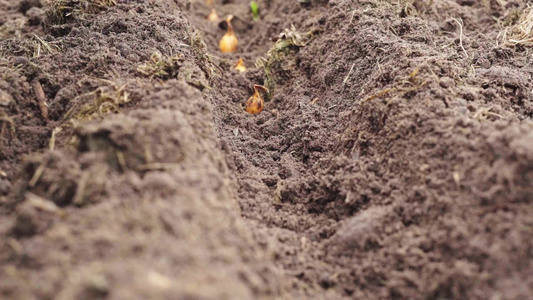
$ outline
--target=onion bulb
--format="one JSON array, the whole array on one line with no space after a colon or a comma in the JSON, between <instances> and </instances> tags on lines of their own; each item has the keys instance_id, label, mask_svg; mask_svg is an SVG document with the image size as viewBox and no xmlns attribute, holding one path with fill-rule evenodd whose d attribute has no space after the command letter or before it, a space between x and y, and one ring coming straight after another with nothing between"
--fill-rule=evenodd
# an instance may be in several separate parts
<instances>
[{"instance_id":1,"label":"onion bulb","mask_svg":"<svg viewBox=\"0 0 533 300\"><path fill-rule=\"evenodd\" d=\"M213 8L211 11L211 12L207 17L206 19L211 22L215 22L219 20L219 18L217 14L215 9Z\"/></svg>"},{"instance_id":2,"label":"onion bulb","mask_svg":"<svg viewBox=\"0 0 533 300\"><path fill-rule=\"evenodd\" d=\"M231 15L229 16L228 16L226 20L227 26L227 30L226 34L222 37L219 43L219 47L221 51L221 52L226 53L234 52L237 50L238 42L236 35L235 35L231 21L234 17Z\"/></svg>"},{"instance_id":3,"label":"onion bulb","mask_svg":"<svg viewBox=\"0 0 533 300\"><path fill-rule=\"evenodd\" d=\"M262 111L264 106L264 101L260 95L259 90L266 92L269 90L265 87L260 85L254 85L254 94L247 100L246 105L246 111L251 114L256 114Z\"/></svg>"},{"instance_id":4,"label":"onion bulb","mask_svg":"<svg viewBox=\"0 0 533 300\"><path fill-rule=\"evenodd\" d=\"M240 72L245 72L247 69L244 64L244 61L241 57L235 66L234 69L238 70Z\"/></svg>"}]
</instances>

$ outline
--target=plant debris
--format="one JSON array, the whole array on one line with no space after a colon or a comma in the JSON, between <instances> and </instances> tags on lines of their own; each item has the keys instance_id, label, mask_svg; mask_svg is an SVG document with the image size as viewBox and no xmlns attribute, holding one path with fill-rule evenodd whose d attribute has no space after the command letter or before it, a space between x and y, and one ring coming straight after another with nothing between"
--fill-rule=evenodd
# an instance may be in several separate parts
<instances>
[{"instance_id":1,"label":"plant debris","mask_svg":"<svg viewBox=\"0 0 533 300\"><path fill-rule=\"evenodd\" d=\"M163 57L161 53L156 52L151 55L150 60L137 68L137 71L143 75L152 78L157 77L163 79L175 78L178 74L179 68L179 62L183 59L179 54L171 57Z\"/></svg>"},{"instance_id":2,"label":"plant debris","mask_svg":"<svg viewBox=\"0 0 533 300\"><path fill-rule=\"evenodd\" d=\"M72 16L76 17L80 17L86 13L95 13L100 11L103 9L117 5L117 0L45 0L44 5L48 17L52 22L57 23L62 23L66 22L67 18Z\"/></svg>"},{"instance_id":3,"label":"plant debris","mask_svg":"<svg viewBox=\"0 0 533 300\"><path fill-rule=\"evenodd\" d=\"M120 107L131 101L129 94L126 90L127 85L109 80L101 79L99 80L109 85L100 87L96 90L92 92L79 96L74 104L65 115L64 119L67 120L71 119L78 120L90 120L97 116L110 113L120 113ZM89 101L83 104L80 101L89 96Z\"/></svg>"},{"instance_id":4,"label":"plant debris","mask_svg":"<svg viewBox=\"0 0 533 300\"><path fill-rule=\"evenodd\" d=\"M42 87L41 83L36 79L31 82L33 91L38 101L38 106L39 106L42 117L47 121L48 121L48 106L46 96Z\"/></svg>"},{"instance_id":5,"label":"plant debris","mask_svg":"<svg viewBox=\"0 0 533 300\"><path fill-rule=\"evenodd\" d=\"M55 43L51 43L47 42L46 41L35 34L33 35L34 39L31 44L32 44L33 50L33 57L35 58L39 57L42 53L55 53L59 52L61 48Z\"/></svg>"},{"instance_id":6,"label":"plant debris","mask_svg":"<svg viewBox=\"0 0 533 300\"><path fill-rule=\"evenodd\" d=\"M294 25L291 25L290 29L286 29L281 33L280 33L276 42L268 52L266 58L260 57L256 62L256 67L263 68L265 75L265 84L269 91L270 96L274 92L276 81L278 78L280 73L278 69L282 68L281 63L285 56L286 56L293 51L305 46L314 33L313 31L303 34L297 31Z\"/></svg>"},{"instance_id":7,"label":"plant debris","mask_svg":"<svg viewBox=\"0 0 533 300\"><path fill-rule=\"evenodd\" d=\"M10 139L15 137L15 124L12 118L8 116L6 112L2 110L0 110L0 147L1 147L6 130L9 130L10 135Z\"/></svg>"},{"instance_id":8,"label":"plant debris","mask_svg":"<svg viewBox=\"0 0 533 300\"><path fill-rule=\"evenodd\" d=\"M516 24L509 26L502 31L498 36L503 45L510 46L522 45L527 46L533 46L533 7L529 6L523 10Z\"/></svg>"}]
</instances>

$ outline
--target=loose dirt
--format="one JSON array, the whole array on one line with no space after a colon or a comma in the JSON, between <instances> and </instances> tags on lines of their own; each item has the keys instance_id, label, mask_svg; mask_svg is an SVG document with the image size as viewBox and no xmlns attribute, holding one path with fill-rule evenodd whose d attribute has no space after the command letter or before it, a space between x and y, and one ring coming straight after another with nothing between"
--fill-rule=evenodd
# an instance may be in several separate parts
<instances>
[{"instance_id":1,"label":"loose dirt","mask_svg":"<svg viewBox=\"0 0 533 300\"><path fill-rule=\"evenodd\" d=\"M523 1L407 1L363 0L259 1L260 19L254 21L249 1L119 1L8 1L0 2L0 290L0 298L11 299L529 299L533 292L533 121L533 58L531 44L514 42L530 9ZM264 110L255 116L244 112L244 102L252 95L254 83L269 87ZM229 13L240 45L236 53L221 54L217 44L227 28L223 20ZM205 18L214 7L222 20L212 23ZM248 70L242 73L233 67L242 57Z\"/></svg>"}]
</instances>

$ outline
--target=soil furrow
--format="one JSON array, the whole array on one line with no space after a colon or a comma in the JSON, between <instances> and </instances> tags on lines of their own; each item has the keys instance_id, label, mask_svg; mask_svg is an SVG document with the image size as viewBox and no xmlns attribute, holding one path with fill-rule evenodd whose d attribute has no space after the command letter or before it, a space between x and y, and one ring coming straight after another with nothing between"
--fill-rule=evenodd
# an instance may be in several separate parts
<instances>
[{"instance_id":1,"label":"soil furrow","mask_svg":"<svg viewBox=\"0 0 533 300\"><path fill-rule=\"evenodd\" d=\"M262 20L237 31L246 46L244 51L222 57L234 62L243 56L249 64L264 56L269 61L264 45L275 50L274 39L281 29L298 30L302 36L309 32L309 40L304 47L292 47L261 70L253 70L243 76L232 70L208 95L214 106L218 134L231 150L230 165L236 171L242 214L255 232L256 240L291 280L291 293L297 298L453 298L476 298L491 290L503 298L516 299L527 296L530 284L501 283L497 287L492 284L494 278L512 273L526 275L519 264L531 255L526 251L515 252L516 246L501 248L502 253L480 250L471 240L510 245L527 240L527 219L531 214L529 181L531 160L516 156L530 143L531 85L528 53L494 45L502 28L487 16L501 17L519 6L463 6L453 1L422 3L376 1L313 3L309 5L281 2L265 4ZM269 85L273 92L263 114L246 118L236 105L248 97L244 91L257 83ZM207 33L206 41L210 50L216 53L221 30L203 19L210 8L198 4L195 25ZM218 12L234 14L239 19L250 19L245 0L231 5L215 5ZM502 232L501 222L510 225L518 239L492 232ZM500 210L512 203L513 226ZM500 255L518 257L514 262L496 263ZM509 185L517 187L511 194Z\"/></svg>"},{"instance_id":2,"label":"soil furrow","mask_svg":"<svg viewBox=\"0 0 533 300\"><path fill-rule=\"evenodd\" d=\"M0 237L0 298L19 299L528 299L533 292L532 263L533 100L533 70L527 23L533 10L521 1L411 1L365 0L257 1L259 12L255 19L248 0L216 1L23 1L0 2ZM244 102L252 95L254 83L268 87L263 111L252 116L245 111ZM219 41L228 27L223 20L230 14L239 45L235 53L220 53ZM205 19L214 8L220 18L217 22ZM244 59L245 73L234 69L238 59Z\"/></svg>"}]
</instances>

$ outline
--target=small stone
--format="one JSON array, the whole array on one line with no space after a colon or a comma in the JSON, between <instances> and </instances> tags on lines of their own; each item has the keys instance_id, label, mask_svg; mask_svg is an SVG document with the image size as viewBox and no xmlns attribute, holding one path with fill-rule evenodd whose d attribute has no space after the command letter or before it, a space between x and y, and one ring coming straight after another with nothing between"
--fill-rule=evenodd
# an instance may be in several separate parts
<instances>
[{"instance_id":1,"label":"small stone","mask_svg":"<svg viewBox=\"0 0 533 300\"><path fill-rule=\"evenodd\" d=\"M0 195L7 195L9 192L11 187L11 183L6 179L0 179Z\"/></svg>"},{"instance_id":2,"label":"small stone","mask_svg":"<svg viewBox=\"0 0 533 300\"><path fill-rule=\"evenodd\" d=\"M101 274L89 274L85 280L84 295L88 296L88 298L102 298L106 297L109 293L110 287L108 282L105 276Z\"/></svg>"},{"instance_id":3,"label":"small stone","mask_svg":"<svg viewBox=\"0 0 533 300\"><path fill-rule=\"evenodd\" d=\"M336 284L328 273L323 273L325 274L322 274L319 280L319 284L325 289L327 289L332 287Z\"/></svg>"},{"instance_id":4,"label":"small stone","mask_svg":"<svg viewBox=\"0 0 533 300\"><path fill-rule=\"evenodd\" d=\"M20 57L14 57L13 64L13 66L18 67L26 67L24 66L28 65L29 61L26 57L18 56Z\"/></svg>"},{"instance_id":5,"label":"small stone","mask_svg":"<svg viewBox=\"0 0 533 300\"><path fill-rule=\"evenodd\" d=\"M0 90L0 107L6 107L13 102L13 99L11 95L3 90Z\"/></svg>"},{"instance_id":6,"label":"small stone","mask_svg":"<svg viewBox=\"0 0 533 300\"><path fill-rule=\"evenodd\" d=\"M21 0L19 4L19 12L26 14L31 8L36 7L42 7L42 5L40 0Z\"/></svg>"},{"instance_id":7,"label":"small stone","mask_svg":"<svg viewBox=\"0 0 533 300\"><path fill-rule=\"evenodd\" d=\"M453 86L454 84L454 82L452 78L446 77L442 77L439 82L440 86L444 88L449 88Z\"/></svg>"}]
</instances>

